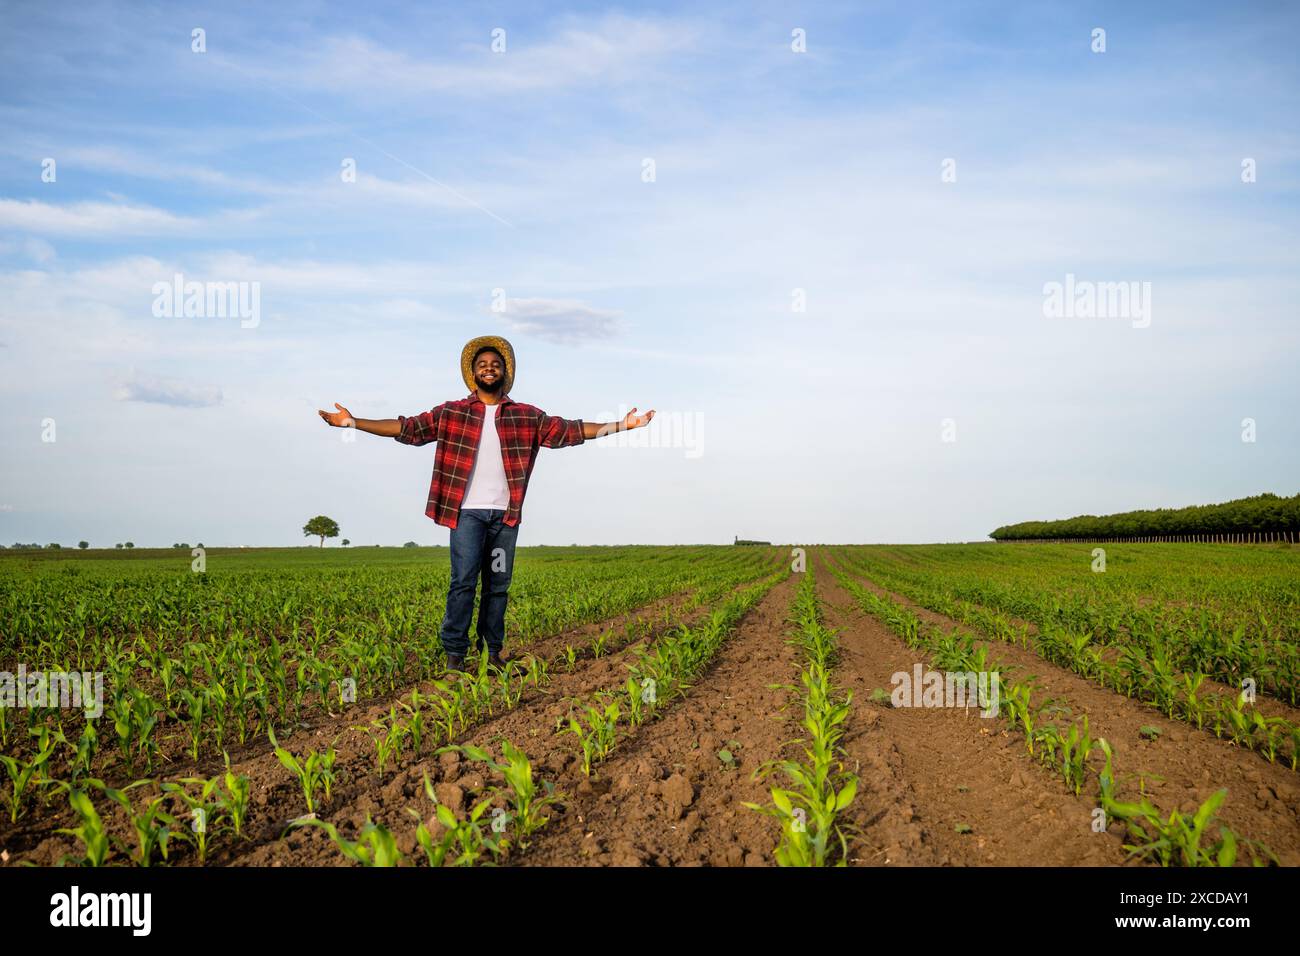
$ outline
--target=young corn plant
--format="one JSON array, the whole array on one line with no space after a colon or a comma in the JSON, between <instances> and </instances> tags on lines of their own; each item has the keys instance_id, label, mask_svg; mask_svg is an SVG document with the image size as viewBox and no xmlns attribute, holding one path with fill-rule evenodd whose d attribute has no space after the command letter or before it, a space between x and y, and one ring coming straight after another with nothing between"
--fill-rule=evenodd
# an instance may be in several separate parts
<instances>
[{"instance_id":1,"label":"young corn plant","mask_svg":"<svg viewBox=\"0 0 1300 956\"><path fill-rule=\"evenodd\" d=\"M505 667L496 669L496 682L501 695L502 702L507 710L515 709L521 699L527 676L521 673L522 666L512 660Z\"/></svg>"},{"instance_id":2,"label":"young corn plant","mask_svg":"<svg viewBox=\"0 0 1300 956\"><path fill-rule=\"evenodd\" d=\"M1031 704L1031 687L1023 683L1015 683L1002 691L1001 705L1007 710L1007 717L1013 729L1019 727L1025 736L1028 753L1034 756L1036 713Z\"/></svg>"},{"instance_id":3,"label":"young corn plant","mask_svg":"<svg viewBox=\"0 0 1300 956\"><path fill-rule=\"evenodd\" d=\"M407 812L417 820L416 843L423 850L430 867L447 866L449 858L453 866L471 867L479 863L486 851L497 857L505 851L504 841L492 836L490 826L486 832L480 821L491 804L491 797L482 800L472 808L464 821L458 820L450 808L439 802L426 773L424 780L425 794L435 806L435 818L442 828L441 837L435 842L431 832L418 811L408 807Z\"/></svg>"},{"instance_id":4,"label":"young corn plant","mask_svg":"<svg viewBox=\"0 0 1300 956\"><path fill-rule=\"evenodd\" d=\"M0 762L6 769L9 779L9 787L0 793L9 808L11 823L15 823L23 812L33 784L39 784L44 776L44 768L57 744L51 741L28 761L21 761L16 758L0 754Z\"/></svg>"},{"instance_id":5,"label":"young corn plant","mask_svg":"<svg viewBox=\"0 0 1300 956\"><path fill-rule=\"evenodd\" d=\"M405 736L410 738L413 752L418 755L422 748L422 743L424 736L424 722L422 710L422 699L417 689L412 689L410 703L401 702L401 707L409 715L404 725Z\"/></svg>"},{"instance_id":6,"label":"young corn plant","mask_svg":"<svg viewBox=\"0 0 1300 956\"><path fill-rule=\"evenodd\" d=\"M276 755L282 765L292 773L300 783L305 799L308 813L314 813L316 808L315 798L319 789L324 788L326 802L330 799L332 785L335 779L333 767L338 752L332 747L323 753L313 750L301 761L287 750L281 747L276 739L273 728L268 728L268 734Z\"/></svg>"},{"instance_id":7,"label":"young corn plant","mask_svg":"<svg viewBox=\"0 0 1300 956\"><path fill-rule=\"evenodd\" d=\"M374 720L369 728L358 726L351 729L364 731L370 737L376 748L376 774L382 775L389 761L399 755L404 741L408 735L408 728L397 719L396 708L392 707L389 715Z\"/></svg>"},{"instance_id":8,"label":"young corn plant","mask_svg":"<svg viewBox=\"0 0 1300 956\"><path fill-rule=\"evenodd\" d=\"M1122 821L1132 842L1123 846L1134 858L1157 862L1162 866L1209 866L1232 867L1236 862L1239 845L1247 846L1255 866L1267 861L1277 862L1271 851L1254 841L1243 841L1228 827L1219 827L1218 839L1205 846L1203 842L1218 810L1227 797L1227 788L1219 790L1204 802L1190 818L1174 809L1166 819L1144 796L1136 803L1127 803L1116 799L1111 747L1101 738L1097 742L1105 757L1105 764L1100 776L1100 803L1107 818Z\"/></svg>"},{"instance_id":9,"label":"young corn plant","mask_svg":"<svg viewBox=\"0 0 1300 956\"><path fill-rule=\"evenodd\" d=\"M69 771L74 782L84 777L90 776L92 772L92 765L97 749L98 738L94 723L86 720L80 735L75 744L68 738L60 734L60 741L72 751L68 764Z\"/></svg>"},{"instance_id":10,"label":"young corn plant","mask_svg":"<svg viewBox=\"0 0 1300 956\"><path fill-rule=\"evenodd\" d=\"M56 832L73 836L81 842L83 849L81 857L65 856L59 865L65 865L70 862L77 866L99 867L103 865L108 855L110 847L109 837L101 818L87 792L83 790L69 788L69 800L71 808L78 818L78 826L74 828L58 828Z\"/></svg>"},{"instance_id":11,"label":"young corn plant","mask_svg":"<svg viewBox=\"0 0 1300 956\"><path fill-rule=\"evenodd\" d=\"M1176 671L1170 648L1167 644L1161 642L1151 646L1148 651L1147 690L1156 706L1163 711L1168 718L1172 719L1177 705L1177 686Z\"/></svg>"},{"instance_id":12,"label":"young corn plant","mask_svg":"<svg viewBox=\"0 0 1300 956\"><path fill-rule=\"evenodd\" d=\"M1066 783L1074 788L1076 795L1080 793L1087 774L1087 762L1096 745L1090 734L1087 714L1082 717L1082 732L1077 723L1072 724L1068 733L1061 738L1061 771Z\"/></svg>"},{"instance_id":13,"label":"young corn plant","mask_svg":"<svg viewBox=\"0 0 1300 956\"><path fill-rule=\"evenodd\" d=\"M584 774L590 776L594 762L604 759L614 748L616 742L617 724L621 711L616 701L606 699L607 695L599 694L596 703L587 703L580 714L581 720L570 712L567 729L563 732L573 733L580 740Z\"/></svg>"},{"instance_id":14,"label":"young corn plant","mask_svg":"<svg viewBox=\"0 0 1300 956\"><path fill-rule=\"evenodd\" d=\"M1204 673L1183 673L1183 690L1184 694L1183 711L1185 717L1194 719L1198 730L1202 728L1204 717L1204 708L1202 702L1198 696L1198 692L1205 679Z\"/></svg>"},{"instance_id":15,"label":"young corn plant","mask_svg":"<svg viewBox=\"0 0 1300 956\"><path fill-rule=\"evenodd\" d=\"M832 835L838 839L840 851L837 866L847 866L847 840L843 828L835 823L835 815L851 803L856 793L857 777L849 777L840 788L832 793L828 801L812 796L818 789L806 768L794 761L780 761L759 769L761 775L777 770L783 771L799 789L771 788L772 808L749 802L742 804L748 808L775 817L781 821L782 838L774 854L779 866L786 867L825 867L833 850Z\"/></svg>"},{"instance_id":16,"label":"young corn plant","mask_svg":"<svg viewBox=\"0 0 1300 956\"><path fill-rule=\"evenodd\" d=\"M506 789L494 788L493 793L505 792L511 806L511 815L517 838L523 847L527 845L527 839L549 821L549 816L544 815L545 810L559 800L550 781L544 781L540 789L534 779L532 766L526 754L507 740L502 739L501 746L504 762L496 762L488 751L472 746L442 747L439 752L454 750L473 760L484 762L490 770L501 773L506 781Z\"/></svg>"},{"instance_id":17,"label":"young corn plant","mask_svg":"<svg viewBox=\"0 0 1300 956\"><path fill-rule=\"evenodd\" d=\"M434 708L434 728L443 741L449 741L456 736L456 728L463 727L465 723L463 698L459 686L454 688L444 682L438 682L433 684L436 692L432 698L426 696L425 700L432 700Z\"/></svg>"},{"instance_id":18,"label":"young corn plant","mask_svg":"<svg viewBox=\"0 0 1300 956\"><path fill-rule=\"evenodd\" d=\"M480 659L479 667L474 676L464 679L458 683L458 688L464 688L465 697L473 711L474 719L479 719L485 709L490 717L493 712L492 706L493 698L493 679L488 670L487 656L483 655Z\"/></svg>"},{"instance_id":19,"label":"young corn plant","mask_svg":"<svg viewBox=\"0 0 1300 956\"><path fill-rule=\"evenodd\" d=\"M446 809L446 815L434 814L443 827L442 839L436 843L420 812L412 808L407 808L406 812L417 820L416 840L419 847L424 851L427 861L432 868L445 866L446 856L456 841L452 828L457 823L454 814L439 803L431 782L426 771L423 778L425 794L437 809Z\"/></svg>"},{"instance_id":20,"label":"young corn plant","mask_svg":"<svg viewBox=\"0 0 1300 956\"><path fill-rule=\"evenodd\" d=\"M235 836L240 838L247 816L249 807L251 783L249 776L234 773L231 769L229 755L224 754L226 768L223 777L223 792L219 798L221 809L229 816Z\"/></svg>"},{"instance_id":21,"label":"young corn plant","mask_svg":"<svg viewBox=\"0 0 1300 956\"><path fill-rule=\"evenodd\" d=\"M335 845L347 858L364 867L397 867L402 859L402 855L391 832L384 825L376 823L367 815L367 822L362 828L355 842L344 839L332 823L311 818L293 821L290 827L315 826L324 830Z\"/></svg>"},{"instance_id":22,"label":"young corn plant","mask_svg":"<svg viewBox=\"0 0 1300 956\"><path fill-rule=\"evenodd\" d=\"M482 862L485 850L494 858L498 857L505 851L504 840L492 835L491 826L485 827L480 821L491 805L491 798L485 798L473 807L464 821L457 821L445 805L440 804L437 811L439 821L447 830L446 837L450 838L452 848L459 847L459 852L451 863L455 866L470 867ZM447 819L448 814L451 818L450 826Z\"/></svg>"},{"instance_id":23,"label":"young corn plant","mask_svg":"<svg viewBox=\"0 0 1300 956\"><path fill-rule=\"evenodd\" d=\"M645 691L634 675L630 675L624 687L628 703L628 719L631 726L635 727L640 726L645 716L644 710L645 696Z\"/></svg>"},{"instance_id":24,"label":"young corn plant","mask_svg":"<svg viewBox=\"0 0 1300 956\"><path fill-rule=\"evenodd\" d=\"M184 727L189 739L189 751L192 760L197 761L205 732L206 702L206 692L203 688L193 689L184 688L178 691L179 698L184 704L183 715L177 714Z\"/></svg>"},{"instance_id":25,"label":"young corn plant","mask_svg":"<svg viewBox=\"0 0 1300 956\"><path fill-rule=\"evenodd\" d=\"M93 779L88 782L99 787L106 795L123 809L131 825L135 838L135 847L131 850L124 841L113 839L120 849L127 853L137 866L148 867L152 865L155 854L160 854L163 860L167 860L169 843L181 825L162 809L167 797L156 796L145 803L143 809L137 812L133 806L128 791L136 787L149 784L150 780L139 780L121 789L110 788Z\"/></svg>"},{"instance_id":26,"label":"young corn plant","mask_svg":"<svg viewBox=\"0 0 1300 956\"><path fill-rule=\"evenodd\" d=\"M1253 710L1251 714L1251 746L1257 749L1261 749L1271 764L1276 761L1278 746L1281 742L1288 726L1284 717L1266 717L1257 710Z\"/></svg>"},{"instance_id":27,"label":"young corn plant","mask_svg":"<svg viewBox=\"0 0 1300 956\"><path fill-rule=\"evenodd\" d=\"M218 832L224 821L222 813L225 807L218 789L222 782L221 776L215 776L209 779L197 778L184 778L175 782L165 782L160 786L164 793L171 794L181 801L190 814L190 824L188 828L180 826L176 832L176 836L191 843L195 848L200 865L205 862L209 843L209 836ZM188 788L195 785L199 788L196 793L191 793Z\"/></svg>"}]
</instances>

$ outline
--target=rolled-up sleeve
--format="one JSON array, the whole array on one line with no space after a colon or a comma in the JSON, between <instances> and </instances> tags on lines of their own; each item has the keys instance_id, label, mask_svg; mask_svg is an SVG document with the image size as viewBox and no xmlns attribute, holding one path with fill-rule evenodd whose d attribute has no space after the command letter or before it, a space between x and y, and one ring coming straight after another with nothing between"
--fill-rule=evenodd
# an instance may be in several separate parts
<instances>
[{"instance_id":1,"label":"rolled-up sleeve","mask_svg":"<svg viewBox=\"0 0 1300 956\"><path fill-rule=\"evenodd\" d=\"M445 404L428 411L410 417L399 415L397 419L401 429L398 435L394 436L394 440L404 444L420 446L435 441L437 437L438 422Z\"/></svg>"},{"instance_id":2,"label":"rolled-up sleeve","mask_svg":"<svg viewBox=\"0 0 1300 956\"><path fill-rule=\"evenodd\" d=\"M548 448L559 448L582 444L585 440L583 424L581 419L568 420L543 413L539 421L538 432L540 446Z\"/></svg>"}]
</instances>

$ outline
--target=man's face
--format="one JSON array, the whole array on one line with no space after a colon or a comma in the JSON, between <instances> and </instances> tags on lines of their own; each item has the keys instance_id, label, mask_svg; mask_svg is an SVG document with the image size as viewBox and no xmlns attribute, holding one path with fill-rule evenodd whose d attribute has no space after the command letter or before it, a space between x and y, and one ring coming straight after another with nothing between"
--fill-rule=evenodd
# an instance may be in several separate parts
<instances>
[{"instance_id":1,"label":"man's face","mask_svg":"<svg viewBox=\"0 0 1300 956\"><path fill-rule=\"evenodd\" d=\"M503 359L496 351L486 350L479 353L474 361L473 368L475 384L480 389L488 393L495 393L500 390L504 381L505 367Z\"/></svg>"}]
</instances>

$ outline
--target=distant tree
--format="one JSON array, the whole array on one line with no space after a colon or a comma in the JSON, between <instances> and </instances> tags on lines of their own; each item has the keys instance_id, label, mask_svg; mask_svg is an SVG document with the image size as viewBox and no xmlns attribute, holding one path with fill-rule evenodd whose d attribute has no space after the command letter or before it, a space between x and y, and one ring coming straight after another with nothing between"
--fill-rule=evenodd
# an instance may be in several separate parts
<instances>
[{"instance_id":1,"label":"distant tree","mask_svg":"<svg viewBox=\"0 0 1300 956\"><path fill-rule=\"evenodd\" d=\"M89 542L83 540L78 542L78 549L84 550L89 548Z\"/></svg>"},{"instance_id":2,"label":"distant tree","mask_svg":"<svg viewBox=\"0 0 1300 956\"><path fill-rule=\"evenodd\" d=\"M341 542L342 546L347 546L351 543L349 539L344 538Z\"/></svg>"},{"instance_id":3,"label":"distant tree","mask_svg":"<svg viewBox=\"0 0 1300 956\"><path fill-rule=\"evenodd\" d=\"M200 548L204 548L205 546L202 542L198 542L196 546L196 547Z\"/></svg>"},{"instance_id":4,"label":"distant tree","mask_svg":"<svg viewBox=\"0 0 1300 956\"><path fill-rule=\"evenodd\" d=\"M336 521L324 515L320 515L311 519L303 528L304 536L318 536L321 540L320 546L323 548L325 537L337 537L339 533L339 527Z\"/></svg>"},{"instance_id":5,"label":"distant tree","mask_svg":"<svg viewBox=\"0 0 1300 956\"><path fill-rule=\"evenodd\" d=\"M124 547L128 549L132 549L135 547L132 541L126 541Z\"/></svg>"},{"instance_id":6,"label":"distant tree","mask_svg":"<svg viewBox=\"0 0 1300 956\"><path fill-rule=\"evenodd\" d=\"M408 541L402 546L405 548L414 548L419 547L417 543L413 541Z\"/></svg>"},{"instance_id":7,"label":"distant tree","mask_svg":"<svg viewBox=\"0 0 1300 956\"><path fill-rule=\"evenodd\" d=\"M52 542L47 545L45 548L53 550L61 549L61 544Z\"/></svg>"},{"instance_id":8,"label":"distant tree","mask_svg":"<svg viewBox=\"0 0 1300 956\"><path fill-rule=\"evenodd\" d=\"M123 544L121 543L117 543L114 545L115 549L121 549L123 548Z\"/></svg>"}]
</instances>

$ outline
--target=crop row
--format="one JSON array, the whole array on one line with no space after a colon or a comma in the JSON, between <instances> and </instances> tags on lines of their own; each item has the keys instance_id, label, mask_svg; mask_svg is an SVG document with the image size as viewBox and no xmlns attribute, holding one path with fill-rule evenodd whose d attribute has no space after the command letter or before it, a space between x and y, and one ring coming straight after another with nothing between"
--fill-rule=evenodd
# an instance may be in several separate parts
<instances>
[{"instance_id":1,"label":"crop row","mask_svg":"<svg viewBox=\"0 0 1300 956\"><path fill-rule=\"evenodd\" d=\"M909 648L927 653L938 668L961 674L997 673L999 677L998 712L1010 729L1023 735L1028 755L1056 772L1073 792L1080 794L1089 778L1096 777L1098 801L1107 826L1114 822L1122 823L1130 841L1123 846L1134 858L1169 866L1231 866L1237 861L1239 849L1245 848L1255 866L1277 861L1268 849L1255 841L1242 839L1225 825L1217 828L1217 836L1212 835L1215 816L1228 794L1221 788L1190 815L1173 809L1166 817L1144 795L1135 803L1120 800L1112 746L1103 738L1092 738L1086 714L1076 720L1062 702L1054 700L1037 701L1032 674L1018 680L1014 675L1018 669L995 660L974 635L956 628L948 631L922 621L913 611L897 602L869 591L844 568L832 566L833 573L864 609L896 633ZM1105 762L1098 769L1094 753ZM968 683L969 694L977 689Z\"/></svg>"},{"instance_id":2,"label":"crop row","mask_svg":"<svg viewBox=\"0 0 1300 956\"><path fill-rule=\"evenodd\" d=\"M1300 763L1300 726L1279 715L1270 716L1257 709L1250 695L1214 693L1202 689L1208 675L1198 670L1181 670L1178 662L1187 660L1187 655L1178 653L1179 639L1152 634L1143 641L1134 639L1118 643L1116 655L1106 656L1088 631L1074 631L1045 617L1034 635L995 611L955 597L940 580L892 575L872 569L869 573L882 583L931 610L980 629L987 636L1006 643L1018 643L1052 663L1070 669L1083 678L1156 708L1168 718L1181 720L1261 755L1271 763L1281 761L1295 771Z\"/></svg>"},{"instance_id":3,"label":"crop row","mask_svg":"<svg viewBox=\"0 0 1300 956\"><path fill-rule=\"evenodd\" d=\"M849 828L840 819L857 794L858 777L842 769L844 753L840 744L851 709L852 693L837 694L830 678L836 659L836 633L824 625L815 588L815 570L810 566L800 581L791 606L791 622L796 630L791 642L801 648L806 662L801 671L803 720L801 726L807 736L792 743L802 746L802 758L772 760L755 769L756 780L780 773L787 785L770 787L771 806L747 802L745 807L777 817L781 824L781 839L774 853L779 866L804 866L847 865Z\"/></svg>"}]
</instances>

